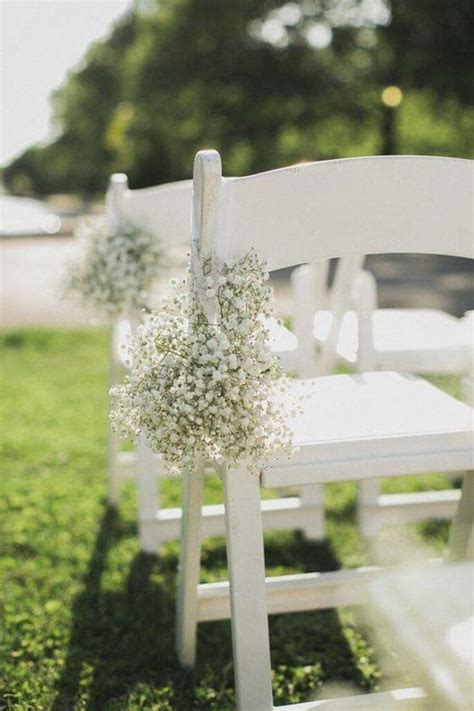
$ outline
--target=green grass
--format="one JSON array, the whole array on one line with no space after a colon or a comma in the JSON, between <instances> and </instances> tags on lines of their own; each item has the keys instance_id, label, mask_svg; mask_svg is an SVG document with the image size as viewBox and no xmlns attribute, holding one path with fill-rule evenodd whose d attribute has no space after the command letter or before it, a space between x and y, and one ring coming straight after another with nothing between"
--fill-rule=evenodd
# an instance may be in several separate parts
<instances>
[{"instance_id":1,"label":"green grass","mask_svg":"<svg viewBox=\"0 0 474 711\"><path fill-rule=\"evenodd\" d=\"M3 468L0 485L0 573L2 630L0 642L0 707L24 711L89 709L222 710L234 708L232 655L229 623L211 623L200 626L197 668L193 674L180 671L173 648L177 544L168 544L160 558L140 554L137 542L133 485L127 485L118 515L105 506L107 333L103 330L73 331L25 330L5 333L0 338L3 392L2 456ZM366 632L352 609L272 617L270 622L275 702L281 704L308 699L337 685L372 690L385 683ZM299 533L267 536L267 560L269 573L335 569L367 563L366 551L355 526L355 485L350 484L327 486L328 540L317 545L306 542ZM203 580L226 578L224 541L215 540L203 546ZM444 478L435 474L427 479L399 479L389 487L447 486ZM430 525L419 530L440 549L446 544L446 525ZM171 481L162 486L164 504L177 503L180 483ZM220 484L211 481L207 493L208 500L219 500Z\"/></svg>"}]
</instances>

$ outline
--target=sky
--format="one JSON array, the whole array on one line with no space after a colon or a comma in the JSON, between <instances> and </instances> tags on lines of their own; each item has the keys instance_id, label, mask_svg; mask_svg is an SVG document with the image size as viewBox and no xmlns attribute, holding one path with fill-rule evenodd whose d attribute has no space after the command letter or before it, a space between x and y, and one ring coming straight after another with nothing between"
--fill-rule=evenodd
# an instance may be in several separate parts
<instances>
[{"instance_id":1,"label":"sky","mask_svg":"<svg viewBox=\"0 0 474 711\"><path fill-rule=\"evenodd\" d=\"M77 65L90 43L106 34L115 20L132 4L132 0L0 0L1 47L0 62L0 165L4 165L32 144L47 139L50 134L50 115L49 94L63 83L68 71Z\"/></svg>"}]
</instances>

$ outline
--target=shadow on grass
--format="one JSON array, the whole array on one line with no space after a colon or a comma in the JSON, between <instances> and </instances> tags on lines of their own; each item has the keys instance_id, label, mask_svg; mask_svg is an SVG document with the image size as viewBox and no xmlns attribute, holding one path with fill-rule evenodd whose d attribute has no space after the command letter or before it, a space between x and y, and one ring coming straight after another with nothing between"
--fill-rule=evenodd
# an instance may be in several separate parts
<instances>
[{"instance_id":1,"label":"shadow on grass","mask_svg":"<svg viewBox=\"0 0 474 711\"><path fill-rule=\"evenodd\" d=\"M234 707L232 657L229 621L201 624L199 632L198 663L195 673L187 673L179 669L174 650L174 621L176 555L168 554L163 559L140 553L133 558L123 588L109 591L103 588L103 576L112 546L124 534L117 514L109 510L104 514L81 592L74 603L72 627L64 669L58 683L53 711L67 711L79 708L94 710L162 707L156 703L156 693L165 693L167 702L163 707L184 711L192 709L230 709ZM295 701L295 694L305 699L326 680L348 680L359 686L366 686L338 615L335 611L272 616L270 624L278 704ZM266 547L267 567L289 567L299 570L333 570L339 567L337 559L328 543L311 544L297 534L272 534ZM225 547L214 542L210 549L204 549L203 563L208 571L214 567L225 569ZM131 698L138 689L143 700L131 703Z\"/></svg>"},{"instance_id":2,"label":"shadow on grass","mask_svg":"<svg viewBox=\"0 0 474 711\"><path fill-rule=\"evenodd\" d=\"M114 510L108 509L103 516L81 592L74 602L72 626L64 669L57 685L58 693L52 711L64 711L77 708L103 709L106 702L118 697L140 680L159 686L166 681L167 671L176 667L171 664L173 645L172 593L167 586L158 586L151 581L152 573L159 573L160 561L154 556L139 553L132 560L123 589L118 592L104 590L102 584L109 553L119 538L129 533Z\"/></svg>"},{"instance_id":3,"label":"shadow on grass","mask_svg":"<svg viewBox=\"0 0 474 711\"><path fill-rule=\"evenodd\" d=\"M342 618L336 609L323 610L270 616L270 635L275 703L281 705L312 699L319 693L323 685L330 681L332 688L358 694L359 690L371 691L379 681L379 673L371 659L373 653L361 636L349 614ZM276 575L292 572L326 572L340 569L340 562L330 541L311 542L306 539L300 531L280 533L270 533L265 535L265 555L267 574ZM227 622L201 624L199 634L199 649L209 655L217 655L222 648L231 648L230 628ZM225 569L225 547L213 545L210 549L204 549L203 562L207 570L214 567ZM227 656L221 655L222 673L228 675L228 684L233 685L232 666L227 666ZM360 656L364 662L359 663Z\"/></svg>"}]
</instances>

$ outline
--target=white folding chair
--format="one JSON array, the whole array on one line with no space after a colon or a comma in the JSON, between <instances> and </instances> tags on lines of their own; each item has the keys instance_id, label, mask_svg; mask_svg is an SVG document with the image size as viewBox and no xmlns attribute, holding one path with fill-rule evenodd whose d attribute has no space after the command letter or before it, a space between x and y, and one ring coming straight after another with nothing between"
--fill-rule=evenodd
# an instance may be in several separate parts
<instances>
[{"instance_id":1,"label":"white folding chair","mask_svg":"<svg viewBox=\"0 0 474 711\"><path fill-rule=\"evenodd\" d=\"M126 175L116 174L111 177L107 198L107 211L110 227L115 231L125 220L146 228L166 246L189 248L189 237L191 210L192 181L184 181L138 190L128 190ZM143 551L156 552L164 541L180 538L181 508L161 508L159 500L159 481L166 473L159 459L145 446L139 446L137 451L121 451L120 441L110 429L109 440L108 500L112 506L118 503L122 482L136 476L138 484L138 519L140 542ZM287 496L262 502L263 515L266 528L280 530L301 528L308 539L318 540L324 536L324 503L322 497L322 487L315 487L299 496ZM112 326L110 354L110 386L119 382L126 366L126 351L128 338L134 327L140 323L142 315L136 312L127 318L116 319ZM297 338L274 320L270 325L272 350L279 355L282 366L287 370L296 370ZM203 507L203 535L222 535L224 531L224 513L222 504Z\"/></svg>"},{"instance_id":2,"label":"white folding chair","mask_svg":"<svg viewBox=\"0 0 474 711\"><path fill-rule=\"evenodd\" d=\"M449 565L449 576L442 567L424 566L405 566L387 572L369 586L369 602L376 634L385 648L395 649L403 672L417 677L416 682L429 692L430 708L454 711L465 711L471 707L474 696L474 627L473 623L474 607L473 589L474 573L474 561L464 561Z\"/></svg>"},{"instance_id":3,"label":"white folding chair","mask_svg":"<svg viewBox=\"0 0 474 711\"><path fill-rule=\"evenodd\" d=\"M313 331L316 344L321 348L321 356L318 360L318 369L320 376L333 373L337 359L358 370L401 370L423 374L467 374L472 369L474 325L473 312L467 312L464 317L458 318L438 309L400 308L377 308L377 283L372 273L362 267L364 257L343 259L337 271L334 290L331 295L332 309L318 311L314 320ZM341 271L342 279L337 278Z\"/></svg>"},{"instance_id":4,"label":"white folding chair","mask_svg":"<svg viewBox=\"0 0 474 711\"><path fill-rule=\"evenodd\" d=\"M295 269L292 276L295 307L295 331L300 341L299 360L309 362L313 369L315 344L319 353L316 369L320 376L334 372L338 360L359 372L371 370L395 370L420 374L454 374L462 376L463 399L474 405L474 312L467 312L463 318L457 318L441 310L409 308L395 309L377 309L377 288L374 276L363 268L364 255L351 255L340 260L335 274L334 285L330 293L324 293L328 261ZM452 489L400 494L380 494L380 481L374 480L359 483L358 516L361 532L366 536L374 536L384 524L405 523L432 518L452 519L461 493ZM298 335L305 332L304 338ZM313 337L307 335L310 330Z\"/></svg>"},{"instance_id":5,"label":"white folding chair","mask_svg":"<svg viewBox=\"0 0 474 711\"><path fill-rule=\"evenodd\" d=\"M473 409L417 377L390 372L350 375L336 375L294 383L296 390L312 394L304 403L304 413L294 421L294 443L298 448L289 462L273 461L262 471L261 480L244 467L231 470L223 465L227 553L230 583L199 584L202 481L199 471L185 474L183 489L183 512L177 618L177 650L182 666L194 665L197 622L231 617L237 706L240 711L271 711L273 707L267 614L325 608L360 603L365 599L367 585L377 572L370 568L265 578L264 547L260 503L260 485L274 487L298 486L424 473L434 470L461 471L472 468ZM415 252L473 257L471 213L472 163L464 160L417 157L383 157L337 160L292 167L242 178L222 179L220 157L214 150L197 154L194 173L193 238L200 262L212 263L215 270L254 247L272 270L312 261L358 254ZM453 556L463 556L472 533L474 489L470 475L466 480L451 538ZM326 708L391 708L413 696L409 691L397 696L378 696L319 703ZM318 703L312 702L295 708L319 708Z\"/></svg>"},{"instance_id":6,"label":"white folding chair","mask_svg":"<svg viewBox=\"0 0 474 711\"><path fill-rule=\"evenodd\" d=\"M111 230L116 231L125 222L131 222L148 229L159 240L169 245L185 246L189 229L189 212L191 203L192 181L186 181L138 190L129 191L127 176L123 174L113 174L110 179L106 200L108 224ZM119 383L127 364L127 347L128 339L132 331L142 321L142 314L135 312L114 320L112 324L111 333L109 363L109 386ZM124 481L136 475L137 460L135 452L122 452L119 439L109 427L108 492L108 500L111 505L117 505L119 501L121 486ZM156 492L154 486L150 484L151 499L147 505L154 508L153 496Z\"/></svg>"}]
</instances>

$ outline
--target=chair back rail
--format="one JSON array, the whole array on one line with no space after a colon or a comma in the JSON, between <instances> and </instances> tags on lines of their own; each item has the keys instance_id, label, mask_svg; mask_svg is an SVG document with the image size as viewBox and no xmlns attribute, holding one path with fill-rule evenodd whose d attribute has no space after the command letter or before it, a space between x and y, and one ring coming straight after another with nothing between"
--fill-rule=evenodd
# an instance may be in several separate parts
<instances>
[{"instance_id":1,"label":"chair back rail","mask_svg":"<svg viewBox=\"0 0 474 711\"><path fill-rule=\"evenodd\" d=\"M173 244L184 245L189 245L190 223L190 215L192 199L192 180L182 181L142 189L130 190L126 176L122 174L113 174L111 178L107 195L108 218L112 227L117 227L124 221L128 220L150 230L160 241Z\"/></svg>"},{"instance_id":2,"label":"chair back rail","mask_svg":"<svg viewBox=\"0 0 474 711\"><path fill-rule=\"evenodd\" d=\"M473 221L473 161L463 159L419 156L383 156L342 159L298 165L240 178L222 178L220 157L216 151L203 151L197 154L195 163L194 226L199 222L201 232L194 231L194 237L202 241L202 258L211 251L219 263L238 257L254 246L266 261L270 271L317 260L354 255L397 253L423 253L474 258Z\"/></svg>"}]
</instances>

